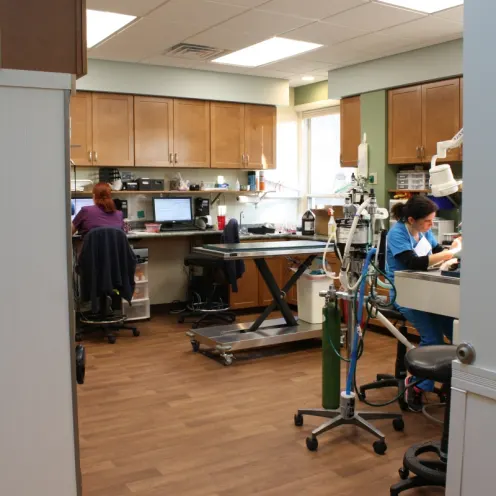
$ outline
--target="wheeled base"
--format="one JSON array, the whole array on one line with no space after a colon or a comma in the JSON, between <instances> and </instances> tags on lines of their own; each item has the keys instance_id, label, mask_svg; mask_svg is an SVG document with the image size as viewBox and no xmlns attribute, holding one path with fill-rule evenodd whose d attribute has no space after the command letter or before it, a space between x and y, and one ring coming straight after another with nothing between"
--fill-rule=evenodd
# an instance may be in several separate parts
<instances>
[{"instance_id":1,"label":"wheeled base","mask_svg":"<svg viewBox=\"0 0 496 496\"><path fill-rule=\"evenodd\" d=\"M122 323L124 321L114 322L111 321L107 322L81 320L81 326L77 330L75 336L75 341L79 342L83 340L83 335L86 330L90 330L93 331L98 329L103 330L107 339L110 344L115 344L117 338L114 332L122 330L128 330L132 331L133 336L136 337L140 336L140 331L136 327Z\"/></svg>"},{"instance_id":2,"label":"wheeled base","mask_svg":"<svg viewBox=\"0 0 496 496\"><path fill-rule=\"evenodd\" d=\"M393 419L393 426L396 431L403 431L404 427L403 419L401 414L374 412L354 412L355 397L353 393L348 397L342 392L340 409L335 410L319 409L299 409L297 413L294 417L294 422L296 426L303 426L303 415L308 415L321 417L331 419L314 430L311 435L306 440L307 448L311 451L316 451L318 448L318 443L317 436L337 427L343 425L354 425L365 430L378 438L373 444L374 451L380 455L384 455L387 449L384 434L368 422L368 420L374 420Z\"/></svg>"},{"instance_id":3,"label":"wheeled base","mask_svg":"<svg viewBox=\"0 0 496 496\"><path fill-rule=\"evenodd\" d=\"M397 389L398 395L399 396L398 401L400 408L405 411L409 408L404 398L405 387L405 383L406 373L404 377L396 377L392 375L388 374L377 374L377 381L360 386L359 391L358 397L360 401L364 401L366 398L366 391L378 389L389 388L391 387Z\"/></svg>"}]
</instances>

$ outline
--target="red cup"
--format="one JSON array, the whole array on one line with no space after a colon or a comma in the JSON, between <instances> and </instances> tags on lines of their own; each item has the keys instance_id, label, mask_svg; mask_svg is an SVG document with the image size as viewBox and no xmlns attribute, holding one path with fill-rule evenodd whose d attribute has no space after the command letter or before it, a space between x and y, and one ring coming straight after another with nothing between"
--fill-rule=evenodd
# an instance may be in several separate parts
<instances>
[{"instance_id":1,"label":"red cup","mask_svg":"<svg viewBox=\"0 0 496 496\"><path fill-rule=\"evenodd\" d=\"M217 216L218 228L218 230L224 230L226 221L226 217L224 216Z\"/></svg>"}]
</instances>

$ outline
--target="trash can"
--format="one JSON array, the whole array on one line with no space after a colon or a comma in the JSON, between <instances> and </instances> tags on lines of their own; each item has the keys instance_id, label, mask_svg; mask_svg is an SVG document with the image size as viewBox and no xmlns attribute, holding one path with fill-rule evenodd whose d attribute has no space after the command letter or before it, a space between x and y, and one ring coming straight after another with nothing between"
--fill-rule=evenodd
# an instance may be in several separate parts
<instances>
[{"instance_id":1,"label":"trash can","mask_svg":"<svg viewBox=\"0 0 496 496\"><path fill-rule=\"evenodd\" d=\"M319 274L315 275L308 273L304 273L297 282L298 316L300 320L310 323L323 323L323 315L322 311L324 304L324 299L318 295L320 291L327 290L333 281L324 274Z\"/></svg>"}]
</instances>

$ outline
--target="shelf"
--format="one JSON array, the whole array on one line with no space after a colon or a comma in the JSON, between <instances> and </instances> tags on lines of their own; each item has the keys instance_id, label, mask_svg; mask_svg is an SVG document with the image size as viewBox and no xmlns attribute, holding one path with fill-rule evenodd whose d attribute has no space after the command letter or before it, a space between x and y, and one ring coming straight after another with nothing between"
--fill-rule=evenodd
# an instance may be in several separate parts
<instances>
[{"instance_id":1,"label":"shelf","mask_svg":"<svg viewBox=\"0 0 496 496\"><path fill-rule=\"evenodd\" d=\"M165 190L167 191L131 191L125 190L115 191L111 192L115 195L120 195L124 194L129 195L158 195L162 194L173 195L195 195L218 194L216 195L224 194L228 194L240 196L257 196L261 194L276 193L273 191L241 191L229 190L215 189L213 190L189 191ZM86 196L91 195L91 191L76 191L72 190L70 195L77 196Z\"/></svg>"},{"instance_id":2,"label":"shelf","mask_svg":"<svg viewBox=\"0 0 496 496\"><path fill-rule=\"evenodd\" d=\"M388 192L397 194L398 193L430 193L431 191L426 189L422 190L417 190L399 189L389 189Z\"/></svg>"}]
</instances>

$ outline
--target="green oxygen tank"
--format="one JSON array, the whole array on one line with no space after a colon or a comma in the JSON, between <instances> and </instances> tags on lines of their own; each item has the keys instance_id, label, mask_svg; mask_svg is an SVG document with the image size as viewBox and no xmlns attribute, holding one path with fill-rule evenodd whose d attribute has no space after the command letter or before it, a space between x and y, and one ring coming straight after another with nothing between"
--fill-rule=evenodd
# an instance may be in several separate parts
<instances>
[{"instance_id":1,"label":"green oxygen tank","mask_svg":"<svg viewBox=\"0 0 496 496\"><path fill-rule=\"evenodd\" d=\"M335 351L340 351L340 336L341 318L336 295L335 290L332 285L325 299L325 304L323 308L322 352L322 408L331 410L340 408L340 360Z\"/></svg>"}]
</instances>

